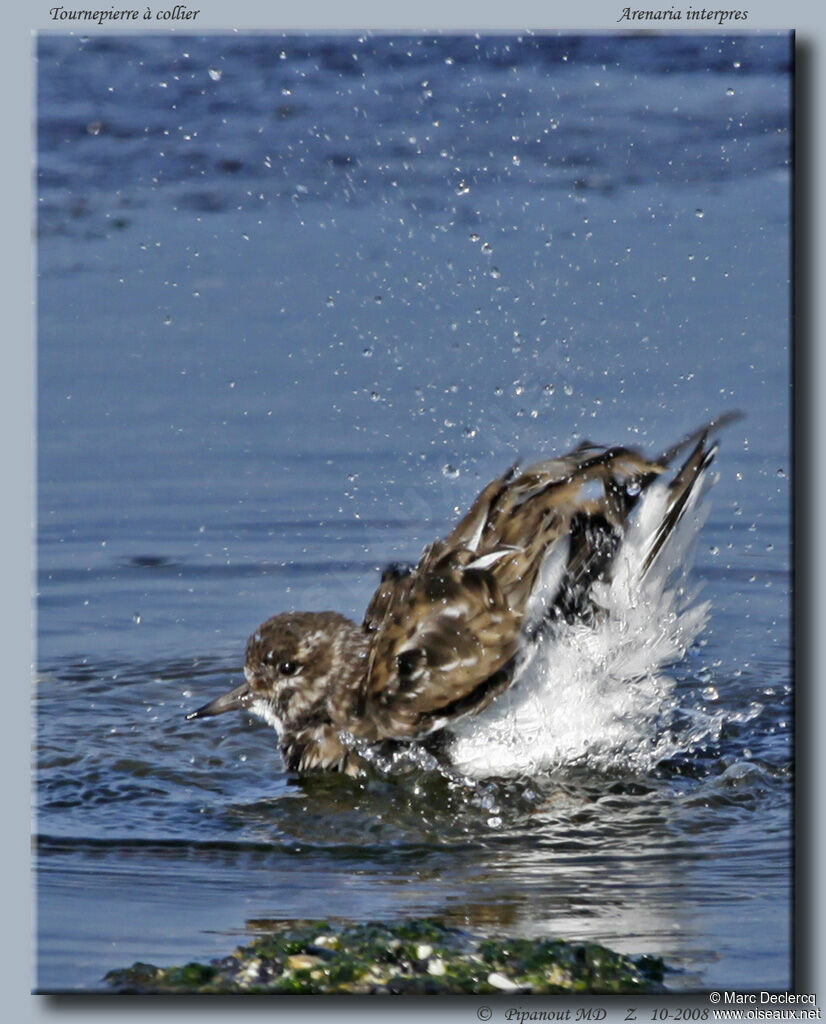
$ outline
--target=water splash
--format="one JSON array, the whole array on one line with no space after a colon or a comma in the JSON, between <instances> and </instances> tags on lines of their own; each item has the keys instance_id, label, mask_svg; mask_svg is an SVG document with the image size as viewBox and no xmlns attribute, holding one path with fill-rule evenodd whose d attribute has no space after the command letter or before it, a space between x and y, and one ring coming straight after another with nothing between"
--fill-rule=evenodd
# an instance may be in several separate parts
<instances>
[{"instance_id":1,"label":"water splash","mask_svg":"<svg viewBox=\"0 0 826 1024\"><path fill-rule=\"evenodd\" d=\"M528 652L515 684L478 717L458 723L450 753L455 766L470 777L529 775L579 764L595 770L650 771L658 762L719 738L724 716L681 707L675 682L664 669L682 659L708 619L709 606L688 579L698 535L709 511L704 496L711 479L693 495L684 517L646 574L642 568L667 501L666 484L648 489L615 561L613 580L595 585L593 595L604 612L595 624L564 624Z\"/></svg>"}]
</instances>

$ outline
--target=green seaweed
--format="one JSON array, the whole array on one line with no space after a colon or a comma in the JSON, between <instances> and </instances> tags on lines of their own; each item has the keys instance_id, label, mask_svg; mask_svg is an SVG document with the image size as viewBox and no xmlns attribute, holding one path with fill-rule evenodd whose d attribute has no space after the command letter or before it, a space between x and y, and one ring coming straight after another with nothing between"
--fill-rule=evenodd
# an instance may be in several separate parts
<instances>
[{"instance_id":1,"label":"green seaweed","mask_svg":"<svg viewBox=\"0 0 826 1024\"><path fill-rule=\"evenodd\" d=\"M391 924L376 922L335 927L328 922L266 922L269 931L223 959L207 964L191 963L166 969L143 963L105 975L108 986L120 993L163 992L310 994L337 993L443 994L550 993L636 993L662 991L663 961L647 955L634 960L594 943L570 942L560 939L482 938L428 917Z\"/></svg>"}]
</instances>

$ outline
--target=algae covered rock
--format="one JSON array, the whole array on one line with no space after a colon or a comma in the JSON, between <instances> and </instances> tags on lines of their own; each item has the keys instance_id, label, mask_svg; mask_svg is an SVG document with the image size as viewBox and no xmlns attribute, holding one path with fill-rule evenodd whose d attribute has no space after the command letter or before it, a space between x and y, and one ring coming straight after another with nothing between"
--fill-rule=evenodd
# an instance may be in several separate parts
<instances>
[{"instance_id":1,"label":"algae covered rock","mask_svg":"<svg viewBox=\"0 0 826 1024\"><path fill-rule=\"evenodd\" d=\"M386 994L618 993L662 992L663 962L653 957L628 958L594 943L568 942L560 939L482 938L432 919L416 919L394 924L376 923L337 926L327 922L270 922L270 930L229 956L206 965L195 963L165 969L142 963L108 973L104 979L113 990L124 993L195 992L199 993Z\"/></svg>"}]
</instances>

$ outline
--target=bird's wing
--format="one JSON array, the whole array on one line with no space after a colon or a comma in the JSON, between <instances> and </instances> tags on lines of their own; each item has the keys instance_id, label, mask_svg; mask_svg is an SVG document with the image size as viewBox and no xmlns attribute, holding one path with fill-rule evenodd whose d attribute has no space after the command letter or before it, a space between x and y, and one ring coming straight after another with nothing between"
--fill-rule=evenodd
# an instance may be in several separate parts
<instances>
[{"instance_id":1,"label":"bird's wing","mask_svg":"<svg viewBox=\"0 0 826 1024\"><path fill-rule=\"evenodd\" d=\"M360 711L372 719L381 737L422 736L458 716L479 712L511 683L522 637L533 637L561 618L570 621L585 619L595 610L590 590L596 581L610 578L612 563L641 495L685 449L692 449L666 491L659 522L655 524L642 572L650 568L699 488L716 449L707 445L708 435L740 417L729 412L693 432L652 461L633 448L599 446L586 441L566 455L540 462L519 473L515 466L486 486L448 537L429 546L416 566L390 567L365 613L364 627L373 637L368 668L359 698Z\"/></svg>"},{"instance_id":2,"label":"bird's wing","mask_svg":"<svg viewBox=\"0 0 826 1024\"><path fill-rule=\"evenodd\" d=\"M426 551L419 565L407 576L384 580L371 603L366 624L375 633L359 709L373 720L381 737L421 736L460 716L479 711L509 684L517 648L520 617L510 607L491 570L473 565L474 558L466 548L436 551L444 545L435 545Z\"/></svg>"},{"instance_id":3,"label":"bird's wing","mask_svg":"<svg viewBox=\"0 0 826 1024\"><path fill-rule=\"evenodd\" d=\"M663 467L626 447L602 448L585 442L571 453L533 465L498 491L490 506L477 551L480 560L499 550L512 549L515 556L498 560L490 567L513 610L524 610L546 558L564 541L567 553L564 575L559 581L560 589L589 586L610 560L616 547L613 537L620 535L641 492L663 471Z\"/></svg>"},{"instance_id":4,"label":"bird's wing","mask_svg":"<svg viewBox=\"0 0 826 1024\"><path fill-rule=\"evenodd\" d=\"M519 646L522 621L541 567L552 550L559 552L559 588L591 586L598 562L612 555L596 525L604 522L606 532L626 516L634 489L628 482L652 479L662 468L627 448L604 449L585 443L569 455L539 463L517 475L515 468L489 483L448 537L429 546L415 568L394 566L386 570L365 615L364 627L373 637L368 668L360 696L360 712L372 718L381 736L419 736L442 726L447 720L480 711L511 682ZM600 484L596 500L585 492L593 480Z\"/></svg>"}]
</instances>

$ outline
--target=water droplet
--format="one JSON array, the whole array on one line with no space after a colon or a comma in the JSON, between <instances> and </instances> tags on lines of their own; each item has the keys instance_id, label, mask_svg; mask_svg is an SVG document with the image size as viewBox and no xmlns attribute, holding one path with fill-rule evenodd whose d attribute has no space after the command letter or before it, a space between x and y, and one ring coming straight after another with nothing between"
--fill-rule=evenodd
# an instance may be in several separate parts
<instances>
[{"instance_id":1,"label":"water droplet","mask_svg":"<svg viewBox=\"0 0 826 1024\"><path fill-rule=\"evenodd\" d=\"M490 275L492 278L497 280L501 278L501 272L498 267L492 267L490 271Z\"/></svg>"},{"instance_id":2,"label":"water droplet","mask_svg":"<svg viewBox=\"0 0 826 1024\"><path fill-rule=\"evenodd\" d=\"M519 156L515 154L512 157L512 161L513 165L518 166L520 165L521 161Z\"/></svg>"},{"instance_id":3,"label":"water droplet","mask_svg":"<svg viewBox=\"0 0 826 1024\"><path fill-rule=\"evenodd\" d=\"M471 242L475 243L479 242L480 238L480 237L477 233L473 232L474 233L471 233L469 237Z\"/></svg>"},{"instance_id":4,"label":"water droplet","mask_svg":"<svg viewBox=\"0 0 826 1024\"><path fill-rule=\"evenodd\" d=\"M466 426L463 430L463 436L468 438L472 438L476 437L477 433L477 429L474 427Z\"/></svg>"},{"instance_id":5,"label":"water droplet","mask_svg":"<svg viewBox=\"0 0 826 1024\"><path fill-rule=\"evenodd\" d=\"M373 348L368 346L363 349L362 353L363 357L368 358L372 357L373 353Z\"/></svg>"},{"instance_id":6,"label":"water droplet","mask_svg":"<svg viewBox=\"0 0 826 1024\"><path fill-rule=\"evenodd\" d=\"M222 70L214 68L209 68L208 72L210 79L217 82L221 80L223 74Z\"/></svg>"},{"instance_id":7,"label":"water droplet","mask_svg":"<svg viewBox=\"0 0 826 1024\"><path fill-rule=\"evenodd\" d=\"M493 251L493 246L488 242L484 242L481 247L481 252L486 255L490 255Z\"/></svg>"},{"instance_id":8,"label":"water droplet","mask_svg":"<svg viewBox=\"0 0 826 1024\"><path fill-rule=\"evenodd\" d=\"M371 400L375 402L379 401L380 397L379 393L375 391L372 391L370 395Z\"/></svg>"},{"instance_id":9,"label":"water droplet","mask_svg":"<svg viewBox=\"0 0 826 1024\"><path fill-rule=\"evenodd\" d=\"M137 612L133 614L133 622L136 624L140 624L142 620L140 613Z\"/></svg>"},{"instance_id":10,"label":"water droplet","mask_svg":"<svg viewBox=\"0 0 826 1024\"><path fill-rule=\"evenodd\" d=\"M719 698L719 693L713 685L709 685L702 690L702 694L705 699L709 701L717 701Z\"/></svg>"},{"instance_id":11,"label":"water droplet","mask_svg":"<svg viewBox=\"0 0 826 1024\"><path fill-rule=\"evenodd\" d=\"M695 215L698 219L702 219L705 215L703 210L699 208L695 210Z\"/></svg>"},{"instance_id":12,"label":"water droplet","mask_svg":"<svg viewBox=\"0 0 826 1024\"><path fill-rule=\"evenodd\" d=\"M555 391L554 385L550 384L546 384L543 389L544 393L550 396L554 395Z\"/></svg>"},{"instance_id":13,"label":"water droplet","mask_svg":"<svg viewBox=\"0 0 826 1024\"><path fill-rule=\"evenodd\" d=\"M730 97L735 95L735 90L732 88L727 88L726 91L726 95Z\"/></svg>"},{"instance_id":14,"label":"water droplet","mask_svg":"<svg viewBox=\"0 0 826 1024\"><path fill-rule=\"evenodd\" d=\"M456 467L451 464L447 464L443 466L442 471L443 476L453 479L460 475L460 470Z\"/></svg>"},{"instance_id":15,"label":"water droplet","mask_svg":"<svg viewBox=\"0 0 826 1024\"><path fill-rule=\"evenodd\" d=\"M381 304L383 302L383 298L381 294L377 294L374 298L374 302L377 304Z\"/></svg>"},{"instance_id":16,"label":"water droplet","mask_svg":"<svg viewBox=\"0 0 826 1024\"><path fill-rule=\"evenodd\" d=\"M326 303L327 307L334 307L335 303L335 301L333 297L332 296L328 296L327 300L326 298Z\"/></svg>"},{"instance_id":17,"label":"water droplet","mask_svg":"<svg viewBox=\"0 0 826 1024\"><path fill-rule=\"evenodd\" d=\"M567 383L564 387L564 393L569 397L573 395L574 391L573 386Z\"/></svg>"},{"instance_id":18,"label":"water droplet","mask_svg":"<svg viewBox=\"0 0 826 1024\"><path fill-rule=\"evenodd\" d=\"M470 191L470 186L463 180L458 183L456 187L456 194L460 196L468 194Z\"/></svg>"},{"instance_id":19,"label":"water droplet","mask_svg":"<svg viewBox=\"0 0 826 1024\"><path fill-rule=\"evenodd\" d=\"M782 467L777 469L777 476L781 478L785 478L786 474Z\"/></svg>"},{"instance_id":20,"label":"water droplet","mask_svg":"<svg viewBox=\"0 0 826 1024\"><path fill-rule=\"evenodd\" d=\"M640 494L641 486L639 480L633 479L626 484L626 493L630 496L636 496Z\"/></svg>"}]
</instances>

